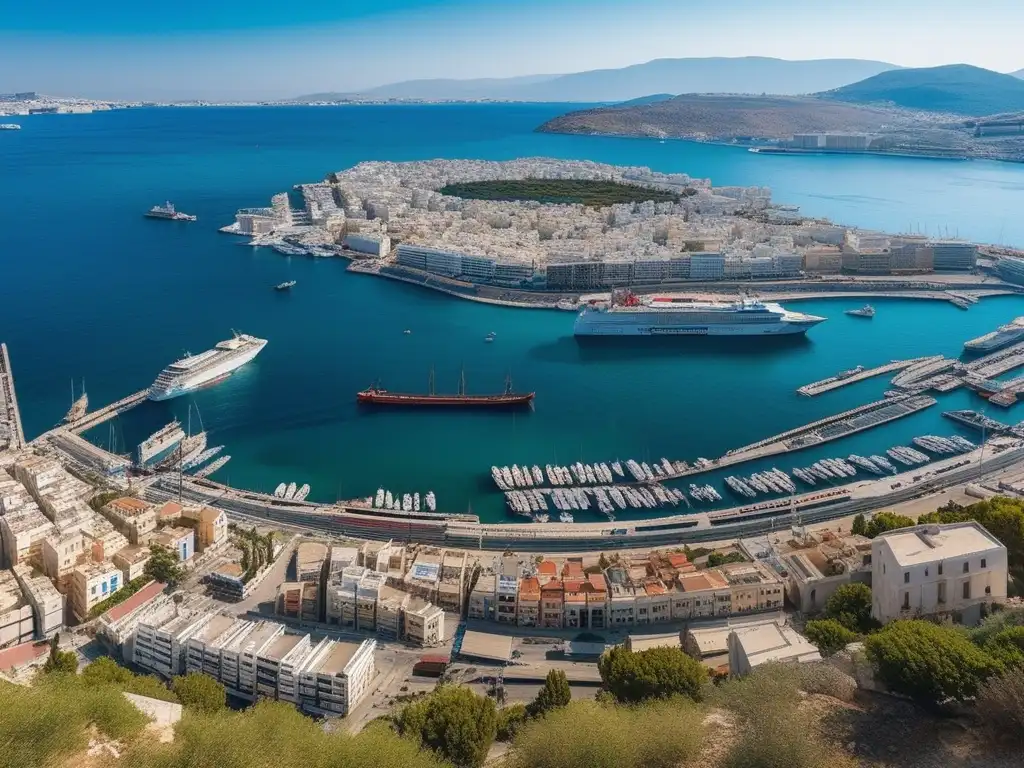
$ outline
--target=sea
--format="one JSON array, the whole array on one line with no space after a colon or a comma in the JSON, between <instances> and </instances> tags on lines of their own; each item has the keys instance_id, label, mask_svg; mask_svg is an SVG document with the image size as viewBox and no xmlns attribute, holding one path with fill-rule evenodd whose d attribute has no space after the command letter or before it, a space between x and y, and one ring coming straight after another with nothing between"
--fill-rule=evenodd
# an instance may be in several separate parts
<instances>
[{"instance_id":1,"label":"sea","mask_svg":"<svg viewBox=\"0 0 1024 768\"><path fill-rule=\"evenodd\" d=\"M810 399L795 393L798 386L856 366L927 354L960 355L962 343L1024 313L1024 298L989 298L965 311L940 302L878 299L874 320L846 316L862 299L800 301L799 309L829 318L803 338L579 341L572 336L572 313L490 307L380 278L347 273L345 260L284 256L218 232L240 207L267 205L271 195L366 160L555 156L683 172L724 185L769 185L776 200L846 224L1024 245L1024 217L1019 216L1024 167L1003 163L852 156L765 156L734 147L678 141L549 135L533 129L573 105L480 105L137 109L75 116L47 115L19 118L22 131L0 133L0 337L8 344L26 433L34 437L58 422L83 384L96 407L148 386L163 367L186 351L199 353L238 330L270 340L260 357L223 383L177 400L144 404L87 435L97 443L125 453L172 418L202 429L232 460L213 477L235 486L271 492L281 482L309 483L316 502L370 496L380 487L401 493L435 491L441 510L477 513L485 522L508 518L490 478L490 465L713 458L735 447L881 397L888 384L883 376ZM517 390L536 391L535 409L517 413L368 411L356 406L355 393L376 380L393 390L424 391L433 367L438 391L456 391L462 370L470 393L500 392L509 373ZM732 470L744 474L772 465L788 470L826 456L878 453L921 434L952 434L956 428L941 411L984 405L964 391L940 396L939 404L912 417L825 446ZM144 219L143 212L166 199L199 218L194 224ZM1021 406L989 414L1010 423L1024 419ZM287 294L271 288L287 279L298 282ZM732 504L718 474L708 475ZM597 520L597 512L581 512L577 520Z\"/></svg>"}]
</instances>

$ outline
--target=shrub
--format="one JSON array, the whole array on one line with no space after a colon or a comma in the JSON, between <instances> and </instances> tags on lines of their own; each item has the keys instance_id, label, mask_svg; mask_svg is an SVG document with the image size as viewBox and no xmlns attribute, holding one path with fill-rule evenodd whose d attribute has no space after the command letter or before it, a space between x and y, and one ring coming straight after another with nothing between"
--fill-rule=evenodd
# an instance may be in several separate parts
<instances>
[{"instance_id":1,"label":"shrub","mask_svg":"<svg viewBox=\"0 0 1024 768\"><path fill-rule=\"evenodd\" d=\"M851 533L855 535L865 535L866 531L866 519L864 513L859 513L854 518L852 522Z\"/></svg>"},{"instance_id":2,"label":"shrub","mask_svg":"<svg viewBox=\"0 0 1024 768\"><path fill-rule=\"evenodd\" d=\"M821 662L799 664L798 668L800 675L800 688L807 693L827 695L842 701L852 701L856 693L858 687L855 679L828 663Z\"/></svg>"},{"instance_id":3,"label":"shrub","mask_svg":"<svg viewBox=\"0 0 1024 768\"><path fill-rule=\"evenodd\" d=\"M919 620L893 622L866 639L867 656L874 664L880 677L893 691L904 694L926 704L937 704L949 700L964 701L974 697L983 682L1001 671L1001 665L987 653L973 644L963 633L955 629Z\"/></svg>"},{"instance_id":4,"label":"shrub","mask_svg":"<svg viewBox=\"0 0 1024 768\"><path fill-rule=\"evenodd\" d=\"M976 702L976 710L983 723L998 739L1015 741L1024 747L1024 677L1017 673L1012 672L1001 676L989 678L980 688Z\"/></svg>"},{"instance_id":5,"label":"shrub","mask_svg":"<svg viewBox=\"0 0 1024 768\"><path fill-rule=\"evenodd\" d=\"M208 712L215 712L224 708L226 704L226 690L224 686L212 677L201 673L190 673L183 676L175 677L171 687L183 706L197 711Z\"/></svg>"},{"instance_id":6,"label":"shrub","mask_svg":"<svg viewBox=\"0 0 1024 768\"><path fill-rule=\"evenodd\" d=\"M878 627L878 622L872 618L872 596L870 587L863 583L855 582L840 586L826 602L825 611L825 616L835 620L852 632L867 633Z\"/></svg>"},{"instance_id":7,"label":"shrub","mask_svg":"<svg viewBox=\"0 0 1024 768\"><path fill-rule=\"evenodd\" d=\"M708 567L716 567L730 563L747 562L742 553L736 551L725 554L717 552L713 552L708 556L707 563Z\"/></svg>"},{"instance_id":8,"label":"shrub","mask_svg":"<svg viewBox=\"0 0 1024 768\"><path fill-rule=\"evenodd\" d=\"M869 538L874 538L885 532L896 529L914 526L916 523L912 518L890 512L881 512L876 514L866 523L864 534Z\"/></svg>"},{"instance_id":9,"label":"shrub","mask_svg":"<svg viewBox=\"0 0 1024 768\"><path fill-rule=\"evenodd\" d=\"M77 671L78 663L77 653L61 651L59 647L59 633L55 633L50 642L50 650L49 655L42 669L45 674L53 673L74 675Z\"/></svg>"},{"instance_id":10,"label":"shrub","mask_svg":"<svg viewBox=\"0 0 1024 768\"><path fill-rule=\"evenodd\" d=\"M614 695L619 702L634 703L654 698L669 698L675 696L685 696L698 701L707 680L707 672L704 666L678 648L666 647L651 649L634 653L622 647L615 647L605 653L601 658L598 665L604 687Z\"/></svg>"},{"instance_id":11,"label":"shrub","mask_svg":"<svg viewBox=\"0 0 1024 768\"><path fill-rule=\"evenodd\" d=\"M527 708L527 712L530 717L536 717L541 716L554 709L568 705L571 700L571 690L564 671L552 669L548 672L543 686L535 699Z\"/></svg>"},{"instance_id":12,"label":"shrub","mask_svg":"<svg viewBox=\"0 0 1024 768\"><path fill-rule=\"evenodd\" d=\"M157 677L150 675L138 675L119 665L111 657L100 657L85 667L80 676L81 683L87 687L111 685L122 691L166 701L178 702L178 697Z\"/></svg>"},{"instance_id":13,"label":"shrub","mask_svg":"<svg viewBox=\"0 0 1024 768\"><path fill-rule=\"evenodd\" d=\"M509 755L508 768L674 768L696 756L702 744L704 727L701 710L688 699L651 701L635 707L602 704L591 701L574 701L569 706L555 710L542 719L528 722L517 736Z\"/></svg>"},{"instance_id":14,"label":"shrub","mask_svg":"<svg viewBox=\"0 0 1024 768\"><path fill-rule=\"evenodd\" d=\"M992 636L984 646L985 650L1006 668L1017 668L1024 667L1024 626L1012 626L1004 629Z\"/></svg>"},{"instance_id":15,"label":"shrub","mask_svg":"<svg viewBox=\"0 0 1024 768\"><path fill-rule=\"evenodd\" d=\"M493 700L476 695L471 689L462 686L442 685L427 696L406 706L397 718L397 725L400 733L415 739L459 767L475 767L483 764L497 731L497 711Z\"/></svg>"},{"instance_id":16,"label":"shrub","mask_svg":"<svg viewBox=\"0 0 1024 768\"><path fill-rule=\"evenodd\" d=\"M498 719L496 737L497 741L506 742L511 741L528 719L526 706L522 704L514 704L503 708L498 711Z\"/></svg>"},{"instance_id":17,"label":"shrub","mask_svg":"<svg viewBox=\"0 0 1024 768\"><path fill-rule=\"evenodd\" d=\"M971 639L978 645L985 646L997 634L1006 629L1013 627L1024 626L1024 608L1008 608L998 611L987 617L976 627L968 630Z\"/></svg>"},{"instance_id":18,"label":"shrub","mask_svg":"<svg viewBox=\"0 0 1024 768\"><path fill-rule=\"evenodd\" d=\"M857 634L852 631L835 619L810 620L805 627L805 636L817 646L823 655L831 655L844 648L857 638Z\"/></svg>"}]
</instances>

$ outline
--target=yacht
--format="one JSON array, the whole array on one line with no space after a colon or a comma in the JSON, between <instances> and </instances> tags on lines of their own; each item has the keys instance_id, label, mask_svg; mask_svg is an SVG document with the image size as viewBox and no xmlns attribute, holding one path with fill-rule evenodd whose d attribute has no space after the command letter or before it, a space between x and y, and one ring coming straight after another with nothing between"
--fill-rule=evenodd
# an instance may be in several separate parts
<instances>
[{"instance_id":1,"label":"yacht","mask_svg":"<svg viewBox=\"0 0 1024 768\"><path fill-rule=\"evenodd\" d=\"M856 317L871 318L875 317L876 311L872 305L868 304L858 309L846 310L845 314Z\"/></svg>"}]
</instances>

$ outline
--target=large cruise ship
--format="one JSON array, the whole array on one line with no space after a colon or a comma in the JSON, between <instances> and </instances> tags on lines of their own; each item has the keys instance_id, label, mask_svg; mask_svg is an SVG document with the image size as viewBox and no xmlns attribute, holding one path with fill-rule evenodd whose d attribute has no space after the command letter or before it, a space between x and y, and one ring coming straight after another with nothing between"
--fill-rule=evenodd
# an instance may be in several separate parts
<instances>
[{"instance_id":1,"label":"large cruise ship","mask_svg":"<svg viewBox=\"0 0 1024 768\"><path fill-rule=\"evenodd\" d=\"M963 348L975 352L991 352L1019 341L1024 340L1024 317L1019 317L1009 323L1002 325L996 330L966 342Z\"/></svg>"},{"instance_id":2,"label":"large cruise ship","mask_svg":"<svg viewBox=\"0 0 1024 768\"><path fill-rule=\"evenodd\" d=\"M646 335L743 336L792 334L803 333L826 318L786 310L777 303L766 303L755 299L745 298L735 302L707 302L661 298L642 299L628 292L623 294L614 294L611 302L591 302L583 306L575 321L574 333L578 336L601 335Z\"/></svg>"},{"instance_id":3,"label":"large cruise ship","mask_svg":"<svg viewBox=\"0 0 1024 768\"><path fill-rule=\"evenodd\" d=\"M266 345L268 341L248 335L235 333L232 339L220 342L212 349L197 355L188 355L171 364L161 372L149 390L149 399L158 401L170 399L218 382L229 376L232 372L253 359Z\"/></svg>"}]
</instances>

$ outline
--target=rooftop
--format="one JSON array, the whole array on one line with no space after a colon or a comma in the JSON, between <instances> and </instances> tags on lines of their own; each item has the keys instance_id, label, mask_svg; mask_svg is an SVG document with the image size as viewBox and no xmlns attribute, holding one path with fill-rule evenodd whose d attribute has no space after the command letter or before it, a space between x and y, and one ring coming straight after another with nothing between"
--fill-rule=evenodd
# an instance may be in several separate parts
<instances>
[{"instance_id":1,"label":"rooftop","mask_svg":"<svg viewBox=\"0 0 1024 768\"><path fill-rule=\"evenodd\" d=\"M121 497L108 503L108 508L125 516L134 516L142 513L151 508L151 505L141 500L131 497Z\"/></svg>"},{"instance_id":2,"label":"rooftop","mask_svg":"<svg viewBox=\"0 0 1024 768\"><path fill-rule=\"evenodd\" d=\"M460 655L469 658L493 661L504 663L508 661L511 655L513 640L511 636L494 634L470 630L464 634Z\"/></svg>"},{"instance_id":3,"label":"rooftop","mask_svg":"<svg viewBox=\"0 0 1024 768\"><path fill-rule=\"evenodd\" d=\"M151 553L147 547L136 545L131 545L121 549L113 556L115 560L119 559L130 565L133 565L148 559Z\"/></svg>"},{"instance_id":4,"label":"rooftop","mask_svg":"<svg viewBox=\"0 0 1024 768\"><path fill-rule=\"evenodd\" d=\"M173 501L169 501L158 508L157 513L158 518L163 519L177 517L181 515L183 509L181 505Z\"/></svg>"},{"instance_id":5,"label":"rooftop","mask_svg":"<svg viewBox=\"0 0 1024 768\"><path fill-rule=\"evenodd\" d=\"M696 592L705 590L722 589L728 586L727 582L721 575L714 571L706 571L695 574L680 576L679 581L680 588L685 592Z\"/></svg>"},{"instance_id":6,"label":"rooftop","mask_svg":"<svg viewBox=\"0 0 1024 768\"><path fill-rule=\"evenodd\" d=\"M788 625L774 623L755 625L735 630L734 634L743 650L751 667L770 661L805 661L820 660L820 654L814 645Z\"/></svg>"},{"instance_id":7,"label":"rooftop","mask_svg":"<svg viewBox=\"0 0 1024 768\"><path fill-rule=\"evenodd\" d=\"M876 539L881 546L890 548L897 563L903 567L952 558L962 557L1004 547L1001 543L978 523L971 521L944 525L923 525L887 532Z\"/></svg>"},{"instance_id":8,"label":"rooftop","mask_svg":"<svg viewBox=\"0 0 1024 768\"><path fill-rule=\"evenodd\" d=\"M325 675L337 675L343 672L346 666L360 648L361 643L341 642L335 642L330 653L326 659L316 672Z\"/></svg>"},{"instance_id":9,"label":"rooftop","mask_svg":"<svg viewBox=\"0 0 1024 768\"><path fill-rule=\"evenodd\" d=\"M303 639L302 636L291 634L283 634L267 649L260 654L262 657L276 661L280 661Z\"/></svg>"},{"instance_id":10,"label":"rooftop","mask_svg":"<svg viewBox=\"0 0 1024 768\"><path fill-rule=\"evenodd\" d=\"M111 622L116 621L128 615L138 608L142 607L161 594L166 585L155 581L149 584L121 603L111 608L104 614L104 618Z\"/></svg>"}]
</instances>

